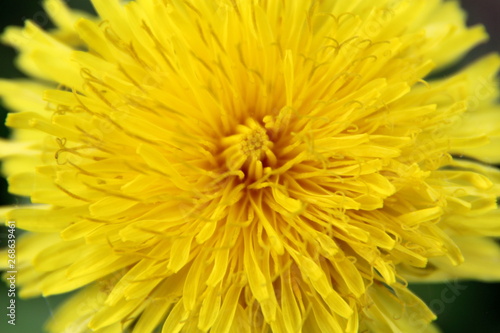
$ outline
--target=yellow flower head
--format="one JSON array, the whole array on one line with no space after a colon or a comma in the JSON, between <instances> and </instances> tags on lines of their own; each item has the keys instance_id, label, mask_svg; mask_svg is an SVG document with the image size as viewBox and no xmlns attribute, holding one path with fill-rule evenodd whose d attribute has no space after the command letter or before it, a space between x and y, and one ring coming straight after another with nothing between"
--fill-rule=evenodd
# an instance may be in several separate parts
<instances>
[{"instance_id":1,"label":"yellow flower head","mask_svg":"<svg viewBox=\"0 0 500 333\"><path fill-rule=\"evenodd\" d=\"M500 172L483 164L500 161L500 109L494 103L498 93L494 78L500 63L498 55L488 56L458 73L441 78L437 73L487 37L482 27L468 28L456 1L426 0L162 0L91 0L100 17L83 16L66 8L62 0L45 0L45 6L58 28L46 33L29 20L24 28L8 28L2 39L20 50L19 65L33 80L0 81L0 93L11 110L6 124L15 129L13 139L0 145L11 193L30 197L34 205L5 209L5 219L17 221L18 227L31 231L19 244L18 280L24 296L51 295L82 288L47 325L50 332L217 333L240 332L381 332L432 332L433 313L407 289L407 282L463 277L487 280L500 279L500 250L488 236L500 236L496 199L500 192Z\"/></svg>"}]
</instances>

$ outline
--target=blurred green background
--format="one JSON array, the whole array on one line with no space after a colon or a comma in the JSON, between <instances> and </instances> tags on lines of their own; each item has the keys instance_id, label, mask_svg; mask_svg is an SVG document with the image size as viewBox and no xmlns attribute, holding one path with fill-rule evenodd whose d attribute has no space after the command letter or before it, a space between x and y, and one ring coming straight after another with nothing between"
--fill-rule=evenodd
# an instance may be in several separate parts
<instances>
[{"instance_id":1,"label":"blurred green background","mask_svg":"<svg viewBox=\"0 0 500 333\"><path fill-rule=\"evenodd\" d=\"M414 291L424 299L439 316L438 323L444 333L460 333L464 332L485 333L500 333L500 284L488 284L473 282L459 282L461 283L418 285L410 286ZM58 304L67 296L60 296L27 300L17 300L17 314L15 327L7 324L7 290L4 284L0 282L0 333L42 333L43 324L53 313ZM500 51L500 0L461 0L462 4L467 10L470 24L483 23L490 34L491 40L473 51L462 61L461 65L491 51ZM22 25L25 19L33 20L46 29L51 26L41 8L40 1L34 0L0 0L0 32L8 25ZM22 75L13 65L15 51L0 44L0 78L22 77ZM0 177L0 205L19 203L20 199L8 195L6 181ZM90 10L89 0L66 0L70 6ZM0 106L0 136L7 137L9 132L3 125L7 111ZM5 228L0 229L0 247L5 244Z\"/></svg>"}]
</instances>

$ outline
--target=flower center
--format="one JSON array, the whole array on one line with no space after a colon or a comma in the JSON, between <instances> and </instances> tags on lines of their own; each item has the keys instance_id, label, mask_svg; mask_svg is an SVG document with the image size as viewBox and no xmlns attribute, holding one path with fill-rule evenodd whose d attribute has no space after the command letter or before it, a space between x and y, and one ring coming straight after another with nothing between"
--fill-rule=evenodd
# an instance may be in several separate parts
<instances>
[{"instance_id":1,"label":"flower center","mask_svg":"<svg viewBox=\"0 0 500 333\"><path fill-rule=\"evenodd\" d=\"M276 157L272 150L274 143L270 140L265 128L255 120L249 118L245 123L237 126L235 134L223 138L221 142L224 149L222 155L225 161L227 168L231 171L240 170L244 172L247 178L257 179L261 177L265 168L274 166L276 162Z\"/></svg>"},{"instance_id":2,"label":"flower center","mask_svg":"<svg viewBox=\"0 0 500 333\"><path fill-rule=\"evenodd\" d=\"M241 152L249 158L255 160L261 160L265 155L265 151L267 151L272 145L266 132L262 127L252 128L245 126L244 125L245 131L249 129L249 133L245 134L240 143Z\"/></svg>"}]
</instances>

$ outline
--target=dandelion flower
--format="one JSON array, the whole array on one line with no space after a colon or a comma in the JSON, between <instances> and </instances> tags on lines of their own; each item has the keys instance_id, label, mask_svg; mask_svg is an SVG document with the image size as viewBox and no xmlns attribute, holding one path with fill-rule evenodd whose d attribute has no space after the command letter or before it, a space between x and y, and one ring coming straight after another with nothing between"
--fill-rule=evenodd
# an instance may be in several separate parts
<instances>
[{"instance_id":1,"label":"dandelion flower","mask_svg":"<svg viewBox=\"0 0 500 333\"><path fill-rule=\"evenodd\" d=\"M411 281L435 281L452 278L500 279L500 251L492 237L500 235L496 199L500 192L500 172L487 164L500 162L500 109L495 104L498 92L494 78L500 64L499 55L490 55L447 77L435 75L488 37L481 26L467 27L457 1L212 0L131 1L91 0L99 17L83 16L67 8L62 0L48 0L43 3L57 27L48 33L28 20L24 28L7 28L2 40L20 50L18 65L33 79L0 81L0 90L4 103L13 110L5 122L15 131L11 140L0 144L11 193L31 198L32 205L4 208L4 218L29 231L19 245L18 281L24 296L50 295L79 290L48 323L49 332L131 332L135 333L170 332L434 332L432 311L406 287Z\"/></svg>"}]
</instances>

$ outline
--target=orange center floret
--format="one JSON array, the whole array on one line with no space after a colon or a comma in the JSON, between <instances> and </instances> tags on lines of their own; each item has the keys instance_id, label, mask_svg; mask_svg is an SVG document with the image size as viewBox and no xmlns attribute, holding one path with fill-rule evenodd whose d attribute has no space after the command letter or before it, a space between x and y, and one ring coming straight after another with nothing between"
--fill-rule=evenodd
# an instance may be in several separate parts
<instances>
[{"instance_id":1,"label":"orange center floret","mask_svg":"<svg viewBox=\"0 0 500 333\"><path fill-rule=\"evenodd\" d=\"M253 160L261 160L265 155L265 151L267 151L272 145L266 132L262 127L252 129L245 126L243 127L250 129L250 133L246 134L242 140L240 144L241 150L243 154L247 156Z\"/></svg>"},{"instance_id":2,"label":"orange center floret","mask_svg":"<svg viewBox=\"0 0 500 333\"><path fill-rule=\"evenodd\" d=\"M272 150L274 144L270 140L264 127L253 119L247 119L246 123L236 126L236 133L227 137L223 138L221 142L223 149L222 157L227 168L231 171L241 170L245 173L246 177L254 178L260 178L265 167L275 164L276 158Z\"/></svg>"}]
</instances>

